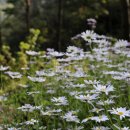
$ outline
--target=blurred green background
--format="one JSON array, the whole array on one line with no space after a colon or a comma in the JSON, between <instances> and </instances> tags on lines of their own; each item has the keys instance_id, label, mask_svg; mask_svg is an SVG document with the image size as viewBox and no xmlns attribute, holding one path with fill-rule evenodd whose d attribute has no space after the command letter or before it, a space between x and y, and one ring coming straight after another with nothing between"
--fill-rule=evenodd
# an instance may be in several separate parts
<instances>
[{"instance_id":1,"label":"blurred green background","mask_svg":"<svg viewBox=\"0 0 130 130\"><path fill-rule=\"evenodd\" d=\"M100 34L116 37L117 38L129 40L130 10L130 5L129 7L130 1L128 0L0 0L0 46L2 49L2 45L9 45L14 55L18 50L19 52L19 47L20 41L24 41L27 37L29 33L30 28L35 28L40 30L40 35L37 41L39 46L43 50L47 48L54 48L57 50L64 51L67 46L71 44L71 37L72 37L88 29L87 22L87 18L92 18L96 19L97 23L95 31Z\"/></svg>"}]
</instances>

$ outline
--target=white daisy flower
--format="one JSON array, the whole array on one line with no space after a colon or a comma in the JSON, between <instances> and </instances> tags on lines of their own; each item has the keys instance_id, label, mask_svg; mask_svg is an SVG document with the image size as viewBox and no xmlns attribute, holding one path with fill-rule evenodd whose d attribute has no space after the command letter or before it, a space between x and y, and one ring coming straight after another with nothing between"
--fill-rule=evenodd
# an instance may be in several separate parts
<instances>
[{"instance_id":1,"label":"white daisy flower","mask_svg":"<svg viewBox=\"0 0 130 130\"><path fill-rule=\"evenodd\" d=\"M24 112L27 112L25 111L29 112L33 112L35 110L39 110L43 107L41 106L33 106L29 104L25 104L24 106L16 108Z\"/></svg>"},{"instance_id":2,"label":"white daisy flower","mask_svg":"<svg viewBox=\"0 0 130 130\"><path fill-rule=\"evenodd\" d=\"M64 53L55 51L53 52L48 52L47 54L51 55L52 56L59 57L64 55Z\"/></svg>"},{"instance_id":3,"label":"white daisy flower","mask_svg":"<svg viewBox=\"0 0 130 130\"><path fill-rule=\"evenodd\" d=\"M92 102L92 100L94 100L98 98L98 94L94 94L92 95L88 94L86 95L81 95L75 96L75 98L80 100L84 102L89 101L87 102Z\"/></svg>"},{"instance_id":4,"label":"white daisy flower","mask_svg":"<svg viewBox=\"0 0 130 130\"><path fill-rule=\"evenodd\" d=\"M105 109L93 108L94 109L90 110L90 112L94 112L98 113L103 110Z\"/></svg>"},{"instance_id":5,"label":"white daisy flower","mask_svg":"<svg viewBox=\"0 0 130 130\"><path fill-rule=\"evenodd\" d=\"M21 128L20 128L10 127L12 128L7 128L7 130L21 130ZM4 130L2 129L0 128L0 130Z\"/></svg>"},{"instance_id":6,"label":"white daisy flower","mask_svg":"<svg viewBox=\"0 0 130 130\"><path fill-rule=\"evenodd\" d=\"M90 117L86 117L88 118L83 119L81 123L85 123L92 118Z\"/></svg>"},{"instance_id":7,"label":"white daisy flower","mask_svg":"<svg viewBox=\"0 0 130 130\"><path fill-rule=\"evenodd\" d=\"M57 115L57 113L59 113L63 110L59 109L53 109L55 110L42 111L41 110L41 115L46 116Z\"/></svg>"},{"instance_id":8,"label":"white daisy flower","mask_svg":"<svg viewBox=\"0 0 130 130\"><path fill-rule=\"evenodd\" d=\"M117 48L119 48L128 46L128 42L125 40L119 40L115 43L114 47Z\"/></svg>"},{"instance_id":9,"label":"white daisy flower","mask_svg":"<svg viewBox=\"0 0 130 130\"><path fill-rule=\"evenodd\" d=\"M89 80L85 80L83 81L87 84L93 84L91 85L96 84L100 83L101 82L94 80L95 81Z\"/></svg>"},{"instance_id":10,"label":"white daisy flower","mask_svg":"<svg viewBox=\"0 0 130 130\"><path fill-rule=\"evenodd\" d=\"M10 68L8 67L10 66L2 66L1 64L0 69L0 71L4 71Z\"/></svg>"},{"instance_id":11,"label":"white daisy flower","mask_svg":"<svg viewBox=\"0 0 130 130\"><path fill-rule=\"evenodd\" d=\"M66 97L62 96L63 97L57 97L59 98L54 97L50 100L56 104L54 105L59 105L57 106L62 105L68 105L68 101L67 101Z\"/></svg>"},{"instance_id":12,"label":"white daisy flower","mask_svg":"<svg viewBox=\"0 0 130 130\"><path fill-rule=\"evenodd\" d=\"M116 108L112 108L112 110L109 110L111 114L114 114L120 116L120 120L121 120L126 117L130 117L130 110L126 110L125 106L124 108L121 107L119 108L114 109Z\"/></svg>"},{"instance_id":13,"label":"white daisy flower","mask_svg":"<svg viewBox=\"0 0 130 130\"><path fill-rule=\"evenodd\" d=\"M23 75L18 72L7 71L7 72L4 73L7 74L13 79L16 79L14 78L19 79L22 77L22 76Z\"/></svg>"},{"instance_id":14,"label":"white daisy flower","mask_svg":"<svg viewBox=\"0 0 130 130\"><path fill-rule=\"evenodd\" d=\"M33 51L29 50L31 51L26 51L26 55L27 54L31 56L36 56L40 54L39 52Z\"/></svg>"},{"instance_id":15,"label":"white daisy flower","mask_svg":"<svg viewBox=\"0 0 130 130\"><path fill-rule=\"evenodd\" d=\"M112 99L108 99L104 101L101 101L101 100L96 103L99 105L106 105L107 103L107 105L115 103Z\"/></svg>"},{"instance_id":16,"label":"white daisy flower","mask_svg":"<svg viewBox=\"0 0 130 130\"><path fill-rule=\"evenodd\" d=\"M86 30L86 32L81 33L81 37L86 41L89 43L93 42L91 41L95 39L96 39L97 35L97 34L93 32L95 31Z\"/></svg>"},{"instance_id":17,"label":"white daisy flower","mask_svg":"<svg viewBox=\"0 0 130 130\"><path fill-rule=\"evenodd\" d=\"M98 116L90 117L92 118L90 119L100 123L101 122L103 122L109 120L107 116L105 115L102 115Z\"/></svg>"},{"instance_id":18,"label":"white daisy flower","mask_svg":"<svg viewBox=\"0 0 130 130\"><path fill-rule=\"evenodd\" d=\"M99 126L95 126L97 127L93 127L92 130L110 130L110 128L109 127Z\"/></svg>"},{"instance_id":19,"label":"white daisy flower","mask_svg":"<svg viewBox=\"0 0 130 130\"><path fill-rule=\"evenodd\" d=\"M94 89L95 88L97 92L103 92L107 95L109 94L107 93L114 91L114 87L110 85L106 85L96 84L98 85L94 85Z\"/></svg>"},{"instance_id":20,"label":"white daisy flower","mask_svg":"<svg viewBox=\"0 0 130 130\"><path fill-rule=\"evenodd\" d=\"M35 125L33 124L38 123L38 120L32 119L29 121L24 122L24 124L29 125Z\"/></svg>"},{"instance_id":21,"label":"white daisy flower","mask_svg":"<svg viewBox=\"0 0 130 130\"><path fill-rule=\"evenodd\" d=\"M80 123L80 121L76 115L75 116L73 111L70 111L68 112L63 116L62 117L64 120L65 118L67 122L73 122Z\"/></svg>"},{"instance_id":22,"label":"white daisy flower","mask_svg":"<svg viewBox=\"0 0 130 130\"><path fill-rule=\"evenodd\" d=\"M46 78L40 77L34 77L28 76L28 79L34 82L43 82L47 79Z\"/></svg>"}]
</instances>

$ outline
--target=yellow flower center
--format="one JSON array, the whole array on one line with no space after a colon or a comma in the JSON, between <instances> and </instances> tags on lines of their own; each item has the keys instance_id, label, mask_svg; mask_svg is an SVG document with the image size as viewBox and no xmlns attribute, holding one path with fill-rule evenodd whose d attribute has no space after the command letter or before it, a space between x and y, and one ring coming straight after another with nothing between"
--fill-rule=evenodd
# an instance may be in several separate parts
<instances>
[{"instance_id":1,"label":"yellow flower center","mask_svg":"<svg viewBox=\"0 0 130 130\"><path fill-rule=\"evenodd\" d=\"M96 109L96 112L99 113L99 109Z\"/></svg>"},{"instance_id":2,"label":"yellow flower center","mask_svg":"<svg viewBox=\"0 0 130 130\"><path fill-rule=\"evenodd\" d=\"M118 112L118 115L121 115L119 116L123 115L123 112Z\"/></svg>"},{"instance_id":3,"label":"yellow flower center","mask_svg":"<svg viewBox=\"0 0 130 130\"><path fill-rule=\"evenodd\" d=\"M99 116L100 121L102 118L102 116Z\"/></svg>"},{"instance_id":4,"label":"yellow flower center","mask_svg":"<svg viewBox=\"0 0 130 130\"><path fill-rule=\"evenodd\" d=\"M101 91L104 92L106 91L106 88L101 88Z\"/></svg>"},{"instance_id":5,"label":"yellow flower center","mask_svg":"<svg viewBox=\"0 0 130 130\"><path fill-rule=\"evenodd\" d=\"M91 37L90 36L86 36L87 39L91 39Z\"/></svg>"}]
</instances>

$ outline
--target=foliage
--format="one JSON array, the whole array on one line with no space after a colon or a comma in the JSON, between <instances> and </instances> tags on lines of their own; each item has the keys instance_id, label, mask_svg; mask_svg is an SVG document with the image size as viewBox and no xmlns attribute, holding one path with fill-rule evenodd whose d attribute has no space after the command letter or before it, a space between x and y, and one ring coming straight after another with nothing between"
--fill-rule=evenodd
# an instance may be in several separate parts
<instances>
[{"instance_id":1,"label":"foliage","mask_svg":"<svg viewBox=\"0 0 130 130\"><path fill-rule=\"evenodd\" d=\"M40 30L38 29L30 29L30 34L27 38L27 41L25 42L21 41L23 42L20 42L20 47L19 45L20 51L18 53L18 60L20 64L18 64L22 67L27 67L27 66L28 62L27 64L28 58L26 54L26 51L33 50L35 49L36 50L39 48L35 48L38 46L36 42L37 42L39 34L40 34Z\"/></svg>"},{"instance_id":2,"label":"foliage","mask_svg":"<svg viewBox=\"0 0 130 130\"><path fill-rule=\"evenodd\" d=\"M122 37L122 32L120 35L118 29L121 29L122 25L121 21L118 20L118 17L120 17L122 11L119 0L115 1L101 0L65 0L67 1L60 0L62 1L62 5L61 12L62 10L61 21L61 32L60 30L61 36L62 50L64 50L70 43L70 37L76 36L75 35L79 32L81 32L85 30L83 29L88 27L86 22L87 18L94 18L98 21L98 25L96 31L100 33L108 34L112 34L116 36L121 35L118 37ZM59 25L58 12L58 7L59 1L57 0L44 0L46 1L38 0L40 1L31 0L29 19L30 17L30 28L36 28L40 29L41 33L41 35L38 42L42 44L42 48L46 49L48 47L57 49L58 47L58 29ZM10 45L13 52L18 51L18 47L20 42L21 41L27 37L26 28L26 18L25 20L26 12L26 5L24 1L25 0L14 1L16 0L9 0L6 2L9 2L14 5L14 8L4 10L4 11L8 17L4 20L3 27L3 41L7 43ZM115 19L115 15L110 11L118 13L116 20ZM112 19L112 24L110 20L110 19ZM116 29L112 28L116 27Z\"/></svg>"},{"instance_id":3,"label":"foliage","mask_svg":"<svg viewBox=\"0 0 130 130\"><path fill-rule=\"evenodd\" d=\"M4 65L8 64L9 65L14 65L15 63L15 58L12 57L12 53L10 51L10 47L7 45L3 45L1 50L0 57L0 63L2 63Z\"/></svg>"},{"instance_id":4,"label":"foliage","mask_svg":"<svg viewBox=\"0 0 130 130\"><path fill-rule=\"evenodd\" d=\"M37 51L37 48L35 44L39 34L39 30L31 29L31 35L28 37L26 42L21 42L20 45L19 60L16 67L6 65L0 66L1 78L1 92L0 100L1 104L0 125L1 129L20 129L24 130L28 129L31 130L46 129L44 130L61 129L83 130L90 129L109 129L113 130L128 129L130 128L129 120L130 116L130 95L129 81L130 75L130 50L127 48L128 42L124 40L113 39L113 38L98 34L92 31L88 30L85 32L81 33L81 37L85 44L89 45L91 50L85 51L81 48L73 46L68 46L65 52L59 52L48 48L46 52L40 53L43 51ZM4 47L6 51L7 53L9 51L9 47Z\"/></svg>"}]
</instances>

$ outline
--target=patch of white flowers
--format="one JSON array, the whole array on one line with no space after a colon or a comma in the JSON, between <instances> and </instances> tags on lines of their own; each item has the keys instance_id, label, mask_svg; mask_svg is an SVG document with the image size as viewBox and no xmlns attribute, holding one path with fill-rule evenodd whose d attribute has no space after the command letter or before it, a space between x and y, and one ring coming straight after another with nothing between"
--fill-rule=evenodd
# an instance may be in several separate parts
<instances>
[{"instance_id":1,"label":"patch of white flowers","mask_svg":"<svg viewBox=\"0 0 130 130\"><path fill-rule=\"evenodd\" d=\"M15 102L19 101L18 104L17 111L20 112L20 118L18 122L13 122L14 120L12 118L13 125L6 125L4 128L4 124L0 129L5 128L11 130L23 129L24 126L26 130L27 129L48 130L46 129L57 130L109 130L113 129L122 130L130 130L129 126L130 118L129 100L130 68L130 53L129 49L126 49L128 42L124 40L116 40L115 44L111 43L112 38L97 34L93 31L87 30L79 35L80 39L82 38L84 41L86 46L90 46L91 51L85 51L81 48L73 46L68 46L66 52L59 52L52 49L48 48L46 53L41 56L40 52L29 50L25 52L25 53L34 60L28 61L27 67L21 68L19 72L12 71L8 71L8 69L14 69L7 66L0 65L1 76L3 80L9 79L13 85L17 86L20 92L18 96L14 95L14 93L9 91L9 94L0 94L0 101L2 105L10 100L10 96L15 98ZM36 66L38 61L34 59L41 60L41 67ZM12 111L14 107L12 103L9 107L9 110ZM0 107L0 112L4 112L4 107ZM27 119L23 118L27 116ZM23 101L25 103L23 106ZM22 114L27 114L23 116Z\"/></svg>"}]
</instances>

